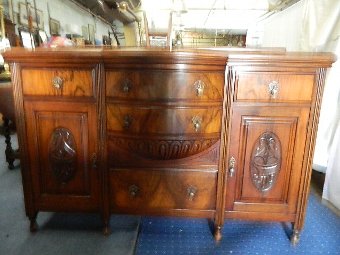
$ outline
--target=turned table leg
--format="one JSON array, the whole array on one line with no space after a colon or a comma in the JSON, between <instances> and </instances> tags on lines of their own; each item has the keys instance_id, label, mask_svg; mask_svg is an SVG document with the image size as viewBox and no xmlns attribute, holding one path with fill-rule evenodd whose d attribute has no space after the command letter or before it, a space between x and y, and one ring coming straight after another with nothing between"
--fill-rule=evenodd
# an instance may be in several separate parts
<instances>
[{"instance_id":1,"label":"turned table leg","mask_svg":"<svg viewBox=\"0 0 340 255\"><path fill-rule=\"evenodd\" d=\"M10 130L10 123L9 119L3 116L4 128L4 132L6 147L5 152L6 160L8 164L8 168L10 169L14 169L14 163L13 165L15 158L15 152L12 147L11 141Z\"/></svg>"}]
</instances>

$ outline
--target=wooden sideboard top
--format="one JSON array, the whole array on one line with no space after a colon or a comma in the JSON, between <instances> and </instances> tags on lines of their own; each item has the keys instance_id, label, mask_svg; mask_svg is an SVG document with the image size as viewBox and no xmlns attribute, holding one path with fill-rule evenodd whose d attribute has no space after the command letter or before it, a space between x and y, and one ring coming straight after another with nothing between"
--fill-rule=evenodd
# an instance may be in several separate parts
<instances>
[{"instance_id":1,"label":"wooden sideboard top","mask_svg":"<svg viewBox=\"0 0 340 255\"><path fill-rule=\"evenodd\" d=\"M222 64L227 62L243 63L241 62L268 63L273 63L277 62L319 67L330 67L332 63L336 61L336 56L332 53L293 52L288 52L281 48L258 48L256 49L246 48L184 48L176 49L162 48L130 47L77 47L37 48L32 50L28 49L14 47L2 53L3 56L7 62L60 62L67 58L67 62L72 62L76 63L85 61L92 61L95 59L101 59L105 61L118 59L122 62L126 57L126 61L142 63L148 58L149 63L173 63L174 60L177 63L194 63L196 59L203 59L208 62L204 64Z\"/></svg>"}]
</instances>

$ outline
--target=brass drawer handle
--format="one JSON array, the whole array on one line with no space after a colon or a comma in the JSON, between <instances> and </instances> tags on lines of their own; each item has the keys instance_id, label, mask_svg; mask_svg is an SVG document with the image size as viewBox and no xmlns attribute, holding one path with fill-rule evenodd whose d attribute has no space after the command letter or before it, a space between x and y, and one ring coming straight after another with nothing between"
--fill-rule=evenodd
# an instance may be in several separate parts
<instances>
[{"instance_id":1,"label":"brass drawer handle","mask_svg":"<svg viewBox=\"0 0 340 255\"><path fill-rule=\"evenodd\" d=\"M197 80L194 84L194 86L196 90L196 94L198 97L203 96L204 90L206 86L204 82L201 80Z\"/></svg>"},{"instance_id":2,"label":"brass drawer handle","mask_svg":"<svg viewBox=\"0 0 340 255\"><path fill-rule=\"evenodd\" d=\"M58 76L54 77L52 80L52 84L54 88L59 90L62 89L63 85L63 81L64 82L62 78Z\"/></svg>"},{"instance_id":3,"label":"brass drawer handle","mask_svg":"<svg viewBox=\"0 0 340 255\"><path fill-rule=\"evenodd\" d=\"M193 126L196 132L199 132L201 128L202 124L202 118L199 116L194 116L192 119Z\"/></svg>"},{"instance_id":4,"label":"brass drawer handle","mask_svg":"<svg viewBox=\"0 0 340 255\"><path fill-rule=\"evenodd\" d=\"M234 157L231 157L229 161L229 176L232 177L233 177L235 173L235 169L236 161Z\"/></svg>"},{"instance_id":5,"label":"brass drawer handle","mask_svg":"<svg viewBox=\"0 0 340 255\"><path fill-rule=\"evenodd\" d=\"M279 82L274 80L275 81L271 81L268 85L268 91L270 95L271 98L273 99L277 98L279 91Z\"/></svg>"},{"instance_id":6,"label":"brass drawer handle","mask_svg":"<svg viewBox=\"0 0 340 255\"><path fill-rule=\"evenodd\" d=\"M132 116L128 115L124 116L123 124L123 128L125 129L129 129L131 126L133 120Z\"/></svg>"},{"instance_id":7,"label":"brass drawer handle","mask_svg":"<svg viewBox=\"0 0 340 255\"><path fill-rule=\"evenodd\" d=\"M132 84L130 80L126 79L125 79L122 84L121 87L122 92L127 93L129 93L130 92L132 88Z\"/></svg>"},{"instance_id":8,"label":"brass drawer handle","mask_svg":"<svg viewBox=\"0 0 340 255\"><path fill-rule=\"evenodd\" d=\"M190 201L193 201L197 193L197 188L193 186L191 186L187 188L187 192L188 198Z\"/></svg>"},{"instance_id":9,"label":"brass drawer handle","mask_svg":"<svg viewBox=\"0 0 340 255\"><path fill-rule=\"evenodd\" d=\"M139 187L135 185L131 185L130 187L129 185L129 193L130 197L135 198L139 193Z\"/></svg>"}]
</instances>

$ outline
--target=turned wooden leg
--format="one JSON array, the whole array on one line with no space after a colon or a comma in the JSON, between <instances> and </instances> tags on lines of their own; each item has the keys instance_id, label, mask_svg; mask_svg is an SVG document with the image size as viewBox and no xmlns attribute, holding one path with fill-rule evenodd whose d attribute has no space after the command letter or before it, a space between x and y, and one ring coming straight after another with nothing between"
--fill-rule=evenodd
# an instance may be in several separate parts
<instances>
[{"instance_id":1,"label":"turned wooden leg","mask_svg":"<svg viewBox=\"0 0 340 255\"><path fill-rule=\"evenodd\" d=\"M220 241L222 238L222 232L221 234L222 227L218 225L215 225L214 237L216 241Z\"/></svg>"},{"instance_id":2,"label":"turned wooden leg","mask_svg":"<svg viewBox=\"0 0 340 255\"><path fill-rule=\"evenodd\" d=\"M30 223L30 232L34 233L35 232L38 230L38 225L36 220L37 216L37 213L33 214L35 215L29 217Z\"/></svg>"},{"instance_id":3,"label":"turned wooden leg","mask_svg":"<svg viewBox=\"0 0 340 255\"><path fill-rule=\"evenodd\" d=\"M6 147L5 152L6 160L8 164L8 168L10 169L14 169L14 164L13 164L15 159L14 155L15 153L12 147L11 142L9 119L3 116L4 128L4 132Z\"/></svg>"},{"instance_id":4,"label":"turned wooden leg","mask_svg":"<svg viewBox=\"0 0 340 255\"><path fill-rule=\"evenodd\" d=\"M290 239L291 243L293 246L297 245L298 241L299 243L300 237L300 231L295 229L294 229Z\"/></svg>"}]
</instances>

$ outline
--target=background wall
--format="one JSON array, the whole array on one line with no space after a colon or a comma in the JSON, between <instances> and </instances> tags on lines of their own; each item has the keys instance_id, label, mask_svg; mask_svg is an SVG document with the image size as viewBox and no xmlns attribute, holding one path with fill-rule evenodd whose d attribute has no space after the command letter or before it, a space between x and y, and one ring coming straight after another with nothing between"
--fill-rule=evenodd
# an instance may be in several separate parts
<instances>
[{"instance_id":1,"label":"background wall","mask_svg":"<svg viewBox=\"0 0 340 255\"><path fill-rule=\"evenodd\" d=\"M48 7L49 5L50 17L60 22L60 32L61 36L65 36L67 34L77 34L82 35L82 26L86 26L91 25L95 28L95 38L101 42L102 42L102 35L108 35L108 31L112 32L110 26L91 14L87 11L81 8L69 0L36 0L36 9L43 11L43 20L44 26L43 31L44 29L48 36L50 36L48 14ZM19 3L25 3L25 0L12 0L15 19L15 22L19 27L20 25L17 15L19 13ZM34 7L33 0L28 0L28 2ZM3 2L5 6L8 0Z\"/></svg>"},{"instance_id":2,"label":"background wall","mask_svg":"<svg viewBox=\"0 0 340 255\"><path fill-rule=\"evenodd\" d=\"M313 169L323 172L326 172L326 176L323 197L340 209L340 159L339 155L340 149L340 88L339 84L340 64L340 0L301 0L301 1L282 12L274 14L267 19L257 23L248 33L247 42L247 46L268 47L284 47L289 51L307 51L314 52L318 51L333 52L337 57L338 61L333 64L333 67L328 70L323 97L316 142L316 146L313 161Z\"/></svg>"}]
</instances>

